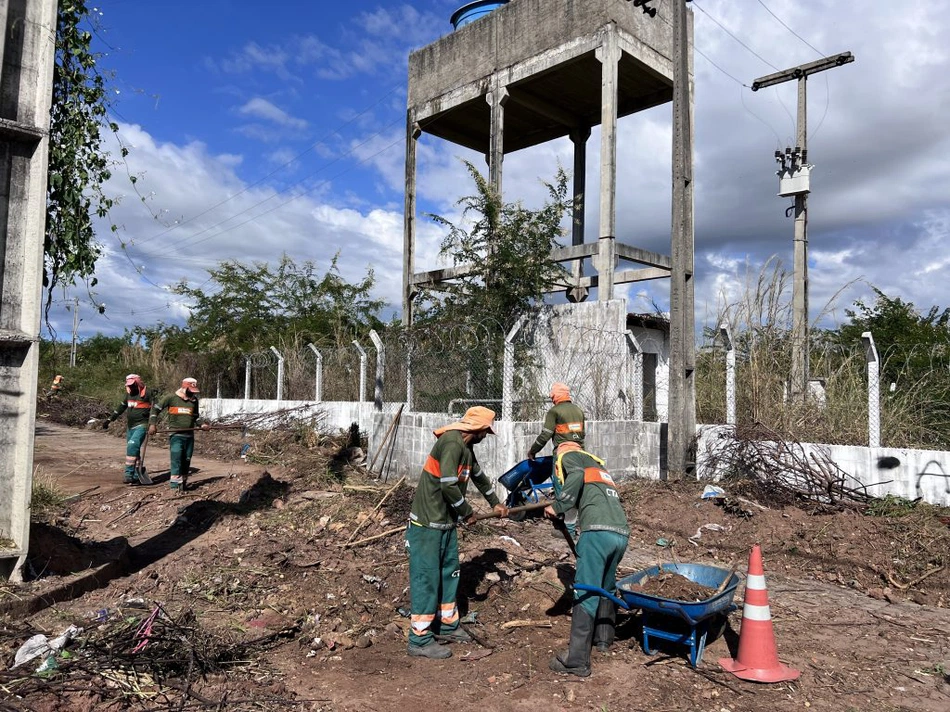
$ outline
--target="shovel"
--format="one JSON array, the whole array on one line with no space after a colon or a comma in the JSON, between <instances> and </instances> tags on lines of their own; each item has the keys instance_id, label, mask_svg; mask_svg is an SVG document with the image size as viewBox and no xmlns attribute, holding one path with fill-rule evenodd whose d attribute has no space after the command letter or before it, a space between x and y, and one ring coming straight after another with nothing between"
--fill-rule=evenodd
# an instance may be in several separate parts
<instances>
[{"instance_id":1,"label":"shovel","mask_svg":"<svg viewBox=\"0 0 950 712\"><path fill-rule=\"evenodd\" d=\"M137 478L142 485L150 485L155 484L147 473L145 466L145 457L149 436L147 429L140 451L138 461L135 467L135 473Z\"/></svg>"}]
</instances>

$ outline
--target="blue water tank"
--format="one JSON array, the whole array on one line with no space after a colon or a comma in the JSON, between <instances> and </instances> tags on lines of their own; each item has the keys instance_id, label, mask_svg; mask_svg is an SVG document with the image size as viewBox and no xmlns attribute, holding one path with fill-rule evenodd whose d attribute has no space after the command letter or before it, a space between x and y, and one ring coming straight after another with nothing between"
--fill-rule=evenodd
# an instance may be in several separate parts
<instances>
[{"instance_id":1,"label":"blue water tank","mask_svg":"<svg viewBox=\"0 0 950 712\"><path fill-rule=\"evenodd\" d=\"M450 20L455 30L478 19L507 4L509 0L476 0L457 9L453 14Z\"/></svg>"}]
</instances>

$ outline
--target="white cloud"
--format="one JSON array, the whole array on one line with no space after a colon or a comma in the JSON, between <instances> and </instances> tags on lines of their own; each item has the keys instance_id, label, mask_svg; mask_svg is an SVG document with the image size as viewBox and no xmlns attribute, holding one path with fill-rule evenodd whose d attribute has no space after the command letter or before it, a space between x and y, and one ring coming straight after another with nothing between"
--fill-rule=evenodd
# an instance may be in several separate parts
<instances>
[{"instance_id":1,"label":"white cloud","mask_svg":"<svg viewBox=\"0 0 950 712\"><path fill-rule=\"evenodd\" d=\"M305 130L308 126L308 121L292 116L269 101L261 97L253 97L238 109L238 113L244 116L249 116L266 120L282 127L299 130Z\"/></svg>"}]
</instances>

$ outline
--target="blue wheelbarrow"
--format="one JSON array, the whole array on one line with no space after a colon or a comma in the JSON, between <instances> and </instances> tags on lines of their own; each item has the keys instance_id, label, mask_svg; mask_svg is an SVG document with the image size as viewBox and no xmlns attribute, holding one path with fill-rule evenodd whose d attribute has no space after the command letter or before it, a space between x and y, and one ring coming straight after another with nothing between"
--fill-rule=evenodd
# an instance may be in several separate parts
<instances>
[{"instance_id":1,"label":"blue wheelbarrow","mask_svg":"<svg viewBox=\"0 0 950 712\"><path fill-rule=\"evenodd\" d=\"M611 600L625 610L642 609L643 651L649 655L655 654L649 639L657 638L690 647L689 662L694 669L701 661L708 635L717 621L722 624L725 615L737 608L732 602L740 580L737 574L715 566L692 563L663 563L618 580L616 594L594 586L576 583L573 589L591 592ZM659 575L661 571L678 574L715 592L710 598L696 602L681 601L630 590L632 586L641 585L649 578Z\"/></svg>"},{"instance_id":2,"label":"blue wheelbarrow","mask_svg":"<svg viewBox=\"0 0 950 712\"><path fill-rule=\"evenodd\" d=\"M553 483L551 479L553 472L553 456L544 456L530 460L526 459L520 462L498 478L499 483L510 491L505 503L507 507L512 508L542 501L542 498L550 498L553 491ZM509 518L515 521L522 521L525 517L527 512L521 512Z\"/></svg>"}]
</instances>

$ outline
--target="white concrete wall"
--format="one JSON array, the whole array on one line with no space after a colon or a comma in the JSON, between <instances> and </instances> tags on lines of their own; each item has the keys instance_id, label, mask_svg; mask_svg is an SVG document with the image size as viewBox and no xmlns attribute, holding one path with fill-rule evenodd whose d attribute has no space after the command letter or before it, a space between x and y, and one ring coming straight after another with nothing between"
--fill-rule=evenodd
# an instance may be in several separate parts
<instances>
[{"instance_id":1,"label":"white concrete wall","mask_svg":"<svg viewBox=\"0 0 950 712\"><path fill-rule=\"evenodd\" d=\"M950 507L950 452L817 444L804 443L805 453L824 451L846 473L875 496L894 495ZM384 412L375 411L372 403L341 402L281 401L206 398L201 401L202 416L214 419L298 408L302 419L319 412L323 414L322 425L328 430L348 429L355 421L368 436L370 457L376 453L399 404L387 404ZM608 469L620 479L631 477L660 478L663 466L661 423L614 420L587 422L586 446L589 451L605 459ZM395 437L395 444L388 470L390 478L405 475L413 482L417 479L434 439L431 431L453 420L445 414L403 412ZM540 422L495 421L496 436L488 438L475 449L482 468L493 478L497 478L524 458L540 427ZM721 474L712 464L713 454L731 438L732 429L728 426L701 426L697 427L697 478L717 480ZM375 466L378 472L386 464L380 459ZM551 454L549 445L541 454Z\"/></svg>"},{"instance_id":2,"label":"white concrete wall","mask_svg":"<svg viewBox=\"0 0 950 712\"><path fill-rule=\"evenodd\" d=\"M866 487L868 493L879 498L889 494L912 500L919 499L937 505L950 506L950 452L909 449L801 443L805 457L818 452L826 455L852 479L847 483L851 488ZM729 426L698 426L697 474L699 478L717 479L723 474L714 465L716 449L728 445L732 430Z\"/></svg>"}]
</instances>

